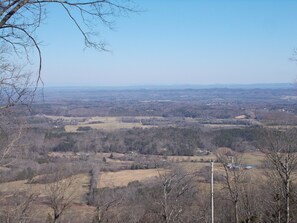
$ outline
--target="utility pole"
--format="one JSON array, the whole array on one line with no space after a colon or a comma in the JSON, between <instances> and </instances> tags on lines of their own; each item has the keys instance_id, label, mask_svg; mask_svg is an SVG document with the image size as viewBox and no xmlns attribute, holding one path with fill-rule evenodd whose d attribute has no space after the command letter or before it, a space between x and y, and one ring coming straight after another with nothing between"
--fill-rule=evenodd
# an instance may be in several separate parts
<instances>
[{"instance_id":1,"label":"utility pole","mask_svg":"<svg viewBox=\"0 0 297 223\"><path fill-rule=\"evenodd\" d=\"M214 223L214 195L213 180L213 160L211 160L211 223Z\"/></svg>"}]
</instances>

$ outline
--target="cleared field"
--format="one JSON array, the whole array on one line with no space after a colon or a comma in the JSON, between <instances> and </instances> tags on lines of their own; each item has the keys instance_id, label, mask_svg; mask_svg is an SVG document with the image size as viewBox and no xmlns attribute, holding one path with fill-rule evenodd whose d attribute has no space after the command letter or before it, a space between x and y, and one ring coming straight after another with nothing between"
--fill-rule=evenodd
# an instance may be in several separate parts
<instances>
[{"instance_id":1,"label":"cleared field","mask_svg":"<svg viewBox=\"0 0 297 223\"><path fill-rule=\"evenodd\" d=\"M100 178L100 182L98 183L98 187L101 188L106 187L110 187L127 186L129 182L136 181L144 182L145 181L151 180L157 178L161 174L165 173L165 169L148 169L144 170L126 170L115 172L106 172L101 174Z\"/></svg>"},{"instance_id":2,"label":"cleared field","mask_svg":"<svg viewBox=\"0 0 297 223\"><path fill-rule=\"evenodd\" d=\"M68 132L77 132L78 128L81 127L89 127L93 129L101 129L107 131L113 131L119 129L129 129L138 127L139 128L145 128L156 127L154 126L143 125L141 121L143 119L148 119L153 117L145 117L141 116L131 117L99 117L100 116L92 117L78 117L80 118L74 117L52 116L46 116L44 117L49 118L53 120L61 120L69 124L65 125L65 131ZM124 118L126 119L126 120L130 118L134 120L139 120L139 122L131 122L123 121Z\"/></svg>"},{"instance_id":3,"label":"cleared field","mask_svg":"<svg viewBox=\"0 0 297 223\"><path fill-rule=\"evenodd\" d=\"M167 119L160 116L104 116L82 117L77 117L55 116L43 115L42 117L55 121L62 122L65 126L65 132L77 132L79 127L89 127L93 129L100 129L106 131L113 131L119 129L144 128L158 127L158 124L154 125L145 125L141 121L153 119L155 123L158 119L161 123L162 121ZM186 123L197 123L203 124L204 127L209 128L216 128L220 129L225 128L232 128L236 127L245 128L247 125L237 124L219 123L224 120L218 119L218 123L207 123L205 119L191 118L185 118L182 120ZM260 123L254 120L249 119L249 121L258 125L262 123ZM244 116L239 116L229 121L238 120ZM174 121L171 123L166 126L175 126Z\"/></svg>"},{"instance_id":4,"label":"cleared field","mask_svg":"<svg viewBox=\"0 0 297 223\"><path fill-rule=\"evenodd\" d=\"M25 180L20 180L22 181L15 181L11 182L3 183L0 184L0 192L2 193L13 194L15 191L22 192L20 191L33 192L38 194L42 197L46 195L46 185L44 184L30 184L26 183L29 181ZM69 188L70 191L74 191L75 202L80 203L84 201L86 193L88 192L88 185L90 181L90 177L86 174L79 174L74 176L74 179L73 184L71 188Z\"/></svg>"},{"instance_id":5,"label":"cleared field","mask_svg":"<svg viewBox=\"0 0 297 223\"><path fill-rule=\"evenodd\" d=\"M146 128L149 126L144 126L140 123L123 123L118 121L115 121L111 122L107 122L96 124L86 124L70 125L66 125L65 127L65 131L68 132L77 132L78 128L81 127L89 127L93 129L99 129L107 131L113 131L118 129L122 129L141 128Z\"/></svg>"},{"instance_id":6,"label":"cleared field","mask_svg":"<svg viewBox=\"0 0 297 223\"><path fill-rule=\"evenodd\" d=\"M237 124L239 125L233 124L203 124L204 127L215 128L220 128L218 129L225 128L240 128L238 127L242 128L245 128L246 126L247 125L243 125Z\"/></svg>"},{"instance_id":7,"label":"cleared field","mask_svg":"<svg viewBox=\"0 0 297 223\"><path fill-rule=\"evenodd\" d=\"M254 152L248 152L243 154L242 161L243 164L251 165L255 165L257 166L262 165L260 164L264 161L265 157L265 154L262 153L258 151Z\"/></svg>"},{"instance_id":8,"label":"cleared field","mask_svg":"<svg viewBox=\"0 0 297 223\"><path fill-rule=\"evenodd\" d=\"M206 167L210 167L210 163L206 162L205 163L197 162L183 162L181 163L177 163L178 167L182 168L185 172L192 173L199 171L204 168Z\"/></svg>"}]
</instances>

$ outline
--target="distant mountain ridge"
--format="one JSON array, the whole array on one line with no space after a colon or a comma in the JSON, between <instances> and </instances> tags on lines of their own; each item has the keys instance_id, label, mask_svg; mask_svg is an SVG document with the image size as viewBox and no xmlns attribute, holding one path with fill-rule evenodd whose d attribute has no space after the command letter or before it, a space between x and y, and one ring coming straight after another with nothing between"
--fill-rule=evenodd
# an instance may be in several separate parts
<instances>
[{"instance_id":1,"label":"distant mountain ridge","mask_svg":"<svg viewBox=\"0 0 297 223\"><path fill-rule=\"evenodd\" d=\"M297 83L260 83L258 84L225 84L193 85L138 85L132 86L134 85L128 86L49 86L44 88L47 90L102 90L162 90L162 89L166 90L177 89L175 90L186 89L224 89L222 88L231 89L291 89L297 87Z\"/></svg>"}]
</instances>

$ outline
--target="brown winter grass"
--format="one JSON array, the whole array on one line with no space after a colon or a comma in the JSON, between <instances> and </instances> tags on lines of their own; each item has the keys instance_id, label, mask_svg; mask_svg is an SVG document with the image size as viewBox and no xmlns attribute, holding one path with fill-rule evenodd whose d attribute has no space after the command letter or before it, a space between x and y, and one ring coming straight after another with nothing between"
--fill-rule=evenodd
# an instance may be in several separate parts
<instances>
[{"instance_id":1,"label":"brown winter grass","mask_svg":"<svg viewBox=\"0 0 297 223\"><path fill-rule=\"evenodd\" d=\"M46 189L49 185L41 184L28 184L26 180L17 181L4 183L0 183L0 192L5 194L3 196L10 196L17 192L23 192L39 194L39 198L34 202L30 208L30 213L29 219L31 218L36 222L47 222L47 219L50 214L52 215L52 210L45 201ZM64 223L64 219L67 219L67 222L77 223L84 222L87 218L90 223L94 213L94 208L90 206L86 205L86 195L89 189L90 176L87 174L79 174L72 177L74 178L73 184L69 190L74 192L73 199L74 197L73 203L70 208L66 210L60 220ZM11 207L7 206L7 211L12 211L17 207Z\"/></svg>"},{"instance_id":2,"label":"brown winter grass","mask_svg":"<svg viewBox=\"0 0 297 223\"><path fill-rule=\"evenodd\" d=\"M122 119L123 117L117 117L109 116L103 117L99 116L89 117L74 117L54 116L44 116L47 118L54 120L62 120L65 122L75 122L75 124L69 124L65 125L65 131L68 132L77 132L78 127L90 127L93 129L100 129L106 131L113 131L119 129L143 128L155 127L154 126L150 126L144 125L141 123L141 119L158 118L156 117L150 117L138 116L124 117L126 118L132 118L140 121L138 122L123 122Z\"/></svg>"},{"instance_id":3,"label":"brown winter grass","mask_svg":"<svg viewBox=\"0 0 297 223\"><path fill-rule=\"evenodd\" d=\"M197 162L180 162L182 163L178 163L177 166L178 168L182 168L185 172L189 173L193 173L199 171L205 167L209 167L210 165L210 163L206 162L205 163Z\"/></svg>"},{"instance_id":4,"label":"brown winter grass","mask_svg":"<svg viewBox=\"0 0 297 223\"><path fill-rule=\"evenodd\" d=\"M129 182L136 181L144 182L158 178L161 175L159 174L163 174L167 171L164 169L147 169L143 170L126 170L115 172L105 172L101 174L99 184L98 182L98 186L99 188L108 187L114 187L127 186Z\"/></svg>"},{"instance_id":5,"label":"brown winter grass","mask_svg":"<svg viewBox=\"0 0 297 223\"><path fill-rule=\"evenodd\" d=\"M45 184L29 184L27 180L19 180L21 181L17 181L2 183L0 185L0 193L11 194L15 193L16 191L20 192L24 191L30 193L34 193L39 194L40 198L46 196L46 191L47 185ZM85 200L85 196L88 191L88 187L90 180L90 176L87 174L80 174L73 176L73 183L71 189L70 187L70 191L74 191L74 202L75 202L79 203L84 201Z\"/></svg>"},{"instance_id":6,"label":"brown winter grass","mask_svg":"<svg viewBox=\"0 0 297 223\"><path fill-rule=\"evenodd\" d=\"M135 181L137 180L141 182L150 182L156 179L161 175L170 171L166 169L147 169L143 170L126 170L115 172L103 172L101 174L98 186L99 188L108 187L127 186L129 182ZM76 199L70 209L65 212L63 217L70 219L72 223L77 223L85 221L86 219L91 222L92 217L94 213L94 208L90 206L86 205L86 195L89 189L90 176L87 174L79 174L75 176L75 182L73 185L75 192ZM10 195L18 191L25 191L39 193L41 201L36 203L34 203L34 219L40 222L45 222L47 217L51 210L46 203L42 201L46 195L45 191L46 187L44 184L27 184L26 179L21 181L17 181L4 183L0 183L0 193L4 193ZM172 156L168 157L168 161L174 162L177 166L177 168L182 168L188 172L193 172L201 170L209 165L209 162L199 162L203 157L203 160L216 159L215 155L211 154L206 156ZM258 151L255 152L248 152L242 155L242 163L253 165L260 165L265 155ZM251 175L252 179L255 184L265 180L265 170L259 168L255 168L250 170L242 170ZM197 184L198 189L208 194L210 191L210 184L203 180ZM217 174L224 174L223 169L221 164L215 162L214 171ZM225 184L222 182L215 182L215 191L220 191L225 188ZM118 153L113 153L114 160L115 160L125 155L124 154ZM101 157L107 157L111 154L109 153L96 154ZM63 153L53 154L53 156L63 156ZM177 158L180 162L175 162ZM74 153L69 154L71 157ZM60 222L64 222L62 218Z\"/></svg>"},{"instance_id":7,"label":"brown winter grass","mask_svg":"<svg viewBox=\"0 0 297 223\"><path fill-rule=\"evenodd\" d=\"M265 154L261 153L263 152L257 151L252 151L254 152L249 152L243 153L242 159L242 163L248 165L253 165L260 166L265 159Z\"/></svg>"},{"instance_id":8,"label":"brown winter grass","mask_svg":"<svg viewBox=\"0 0 297 223\"><path fill-rule=\"evenodd\" d=\"M124 123L119 121L116 121L112 122L107 122L95 124L86 124L70 125L66 125L65 127L65 131L68 132L77 132L77 129L80 127L90 127L93 129L97 129L107 131L113 131L119 129L123 129L142 128L146 128L140 123Z\"/></svg>"},{"instance_id":9,"label":"brown winter grass","mask_svg":"<svg viewBox=\"0 0 297 223\"><path fill-rule=\"evenodd\" d=\"M126 186L129 182L136 181L144 182L156 179L160 174L163 174L167 171L164 169L147 169L143 170L126 170L115 172L105 172L101 173L100 179L98 188L107 187ZM16 191L30 191L41 194L39 196L45 196L45 190L46 186L43 184L29 184L27 180L19 180L21 181L16 181L4 183L0 183L0 193L12 194ZM200 161L202 156L195 156L191 157L181 156L171 156L167 159L174 162L181 168L189 172L193 172L201 170L205 167L209 166L209 162L193 162L194 160ZM76 198L77 196L76 202L80 203L80 202L84 201L84 198L89 189L88 187L90 180L90 176L87 174L79 174L75 176L75 182L73 185L75 188ZM242 163L245 164L260 166L263 159L265 155L258 151L256 152L248 152L242 155ZM262 175L264 170L260 169L257 167L251 170L245 170L254 175ZM222 170L221 164L215 163L215 171L219 172L223 171ZM216 157L213 155L209 155L207 156L203 156L204 161ZM118 158L124 155L122 154L113 153L113 156ZM111 154L108 153L100 155L107 157ZM182 162L176 162L176 160L184 161Z\"/></svg>"}]
</instances>

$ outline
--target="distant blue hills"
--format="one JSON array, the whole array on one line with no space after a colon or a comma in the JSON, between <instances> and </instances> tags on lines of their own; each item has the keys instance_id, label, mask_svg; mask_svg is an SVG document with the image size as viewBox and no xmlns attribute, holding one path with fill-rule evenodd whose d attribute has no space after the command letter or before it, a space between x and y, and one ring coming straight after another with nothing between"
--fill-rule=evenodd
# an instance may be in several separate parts
<instances>
[{"instance_id":1,"label":"distant blue hills","mask_svg":"<svg viewBox=\"0 0 297 223\"><path fill-rule=\"evenodd\" d=\"M260 84L226 84L196 85L146 85L124 86L49 86L44 88L44 89L49 90L164 90L171 90L178 89L176 90L189 89L244 89L290 89L295 88L297 87L297 83L267 83L263 84L259 83Z\"/></svg>"}]
</instances>

